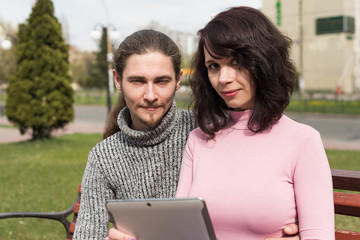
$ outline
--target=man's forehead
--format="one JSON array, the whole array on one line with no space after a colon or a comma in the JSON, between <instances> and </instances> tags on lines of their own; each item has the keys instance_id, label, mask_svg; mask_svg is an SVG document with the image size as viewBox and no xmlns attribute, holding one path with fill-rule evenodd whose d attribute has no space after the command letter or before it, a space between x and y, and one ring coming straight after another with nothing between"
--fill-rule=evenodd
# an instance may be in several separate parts
<instances>
[{"instance_id":1,"label":"man's forehead","mask_svg":"<svg viewBox=\"0 0 360 240\"><path fill-rule=\"evenodd\" d=\"M173 78L175 75L173 64L171 57L166 55L159 52L150 52L152 53L147 53L139 55L140 54L133 54L127 59L123 74L123 76L127 78L131 77L142 78L160 78L164 76Z\"/></svg>"}]
</instances>

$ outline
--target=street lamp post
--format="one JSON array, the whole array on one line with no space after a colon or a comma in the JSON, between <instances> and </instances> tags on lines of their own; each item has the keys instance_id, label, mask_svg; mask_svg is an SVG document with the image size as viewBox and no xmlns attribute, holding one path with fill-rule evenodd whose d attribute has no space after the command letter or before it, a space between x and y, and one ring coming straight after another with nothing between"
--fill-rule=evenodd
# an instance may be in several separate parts
<instances>
[{"instance_id":1,"label":"street lamp post","mask_svg":"<svg viewBox=\"0 0 360 240\"><path fill-rule=\"evenodd\" d=\"M101 37L101 31L99 29L99 25L103 31L102 32L105 32L106 50L106 56L107 66L108 70L106 75L107 77L107 84L106 88L107 96L107 112L108 114L111 110L111 93L115 92L114 91L114 88L112 74L112 67L113 63L112 54L112 47L111 40L116 40L119 36L119 34L114 27L109 25L105 27L104 25L98 24L94 29L92 33L91 34L94 39L99 40Z\"/></svg>"},{"instance_id":2,"label":"street lamp post","mask_svg":"<svg viewBox=\"0 0 360 240\"><path fill-rule=\"evenodd\" d=\"M111 110L111 99L110 94L114 92L114 88L112 74L112 65L113 61L112 56L112 49L111 40L115 40L119 38L119 32L115 30L117 29L111 25L110 24L110 18L107 6L105 0L100 0L104 7L107 24L107 26L100 25L105 32L106 42L106 50L107 54L106 59L108 67L107 78L108 78L107 91L107 105L108 115ZM93 38L95 38L100 39L101 35L95 29L92 33Z\"/></svg>"}]
</instances>

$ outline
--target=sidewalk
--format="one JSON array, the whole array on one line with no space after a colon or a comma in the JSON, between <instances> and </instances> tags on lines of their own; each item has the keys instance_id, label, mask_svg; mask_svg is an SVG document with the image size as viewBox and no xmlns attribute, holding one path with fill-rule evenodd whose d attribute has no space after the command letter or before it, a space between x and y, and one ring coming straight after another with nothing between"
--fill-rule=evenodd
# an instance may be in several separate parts
<instances>
[{"instance_id":1,"label":"sidewalk","mask_svg":"<svg viewBox=\"0 0 360 240\"><path fill-rule=\"evenodd\" d=\"M333 141L323 140L323 142L325 149L342 150L349 150L360 151L360 143L354 142L349 142Z\"/></svg>"},{"instance_id":2,"label":"sidewalk","mask_svg":"<svg viewBox=\"0 0 360 240\"><path fill-rule=\"evenodd\" d=\"M26 141L31 139L31 135L27 134L21 135L18 129L17 128L7 127L1 127L1 125L6 125L11 126L11 124L6 118L2 117L0 117L0 143L5 143L22 141ZM81 124L69 123L71 124L66 125L64 129L53 131L52 135L55 136L59 136L64 134L83 133L102 133L104 128L104 124Z\"/></svg>"}]
</instances>

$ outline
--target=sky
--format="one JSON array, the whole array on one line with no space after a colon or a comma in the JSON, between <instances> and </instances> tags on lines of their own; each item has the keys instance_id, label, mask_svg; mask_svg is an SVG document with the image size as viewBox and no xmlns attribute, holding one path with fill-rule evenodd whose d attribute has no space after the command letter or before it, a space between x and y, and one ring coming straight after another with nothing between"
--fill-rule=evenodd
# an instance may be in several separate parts
<instances>
[{"instance_id":1,"label":"sky","mask_svg":"<svg viewBox=\"0 0 360 240\"><path fill-rule=\"evenodd\" d=\"M119 42L128 35L148 25L153 21L171 30L184 32L195 33L201 28L214 16L218 13L230 7L243 5L253 7L258 9L261 8L262 0L52 0L55 11L55 15L63 25L63 30L68 29L69 44L82 50L96 50L98 42L91 37L91 33L95 27L100 25L105 26L109 24L119 32L120 38L115 42ZM30 14L32 6L35 0L0 0L0 21L11 22L15 28L20 23L24 23Z\"/></svg>"}]
</instances>

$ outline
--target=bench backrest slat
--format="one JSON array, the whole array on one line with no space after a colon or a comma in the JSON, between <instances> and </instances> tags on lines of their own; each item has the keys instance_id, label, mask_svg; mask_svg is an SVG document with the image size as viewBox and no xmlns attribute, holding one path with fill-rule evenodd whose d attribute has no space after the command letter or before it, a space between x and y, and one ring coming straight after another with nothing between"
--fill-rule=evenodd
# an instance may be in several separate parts
<instances>
[{"instance_id":1,"label":"bench backrest slat","mask_svg":"<svg viewBox=\"0 0 360 240\"><path fill-rule=\"evenodd\" d=\"M335 213L338 214L347 215L349 216L360 217L360 194L347 193L339 192L334 192L334 197Z\"/></svg>"},{"instance_id":2,"label":"bench backrest slat","mask_svg":"<svg viewBox=\"0 0 360 240\"><path fill-rule=\"evenodd\" d=\"M331 172L332 172L333 186L334 189L338 189L352 191L359 191L360 193L360 171L344 170L336 169L332 169Z\"/></svg>"},{"instance_id":3,"label":"bench backrest slat","mask_svg":"<svg viewBox=\"0 0 360 240\"><path fill-rule=\"evenodd\" d=\"M360 171L345 170L335 169L331 169L332 175L333 184L334 192L334 200L335 214L339 214L349 216L360 217ZM360 240L360 232L357 232L340 229L335 229L335 240ZM335 191L337 190L356 191L349 193Z\"/></svg>"},{"instance_id":4,"label":"bench backrest slat","mask_svg":"<svg viewBox=\"0 0 360 240\"><path fill-rule=\"evenodd\" d=\"M335 234L335 239L338 240L360 240L360 234L359 232L355 232L344 230L342 230L336 229Z\"/></svg>"}]
</instances>

